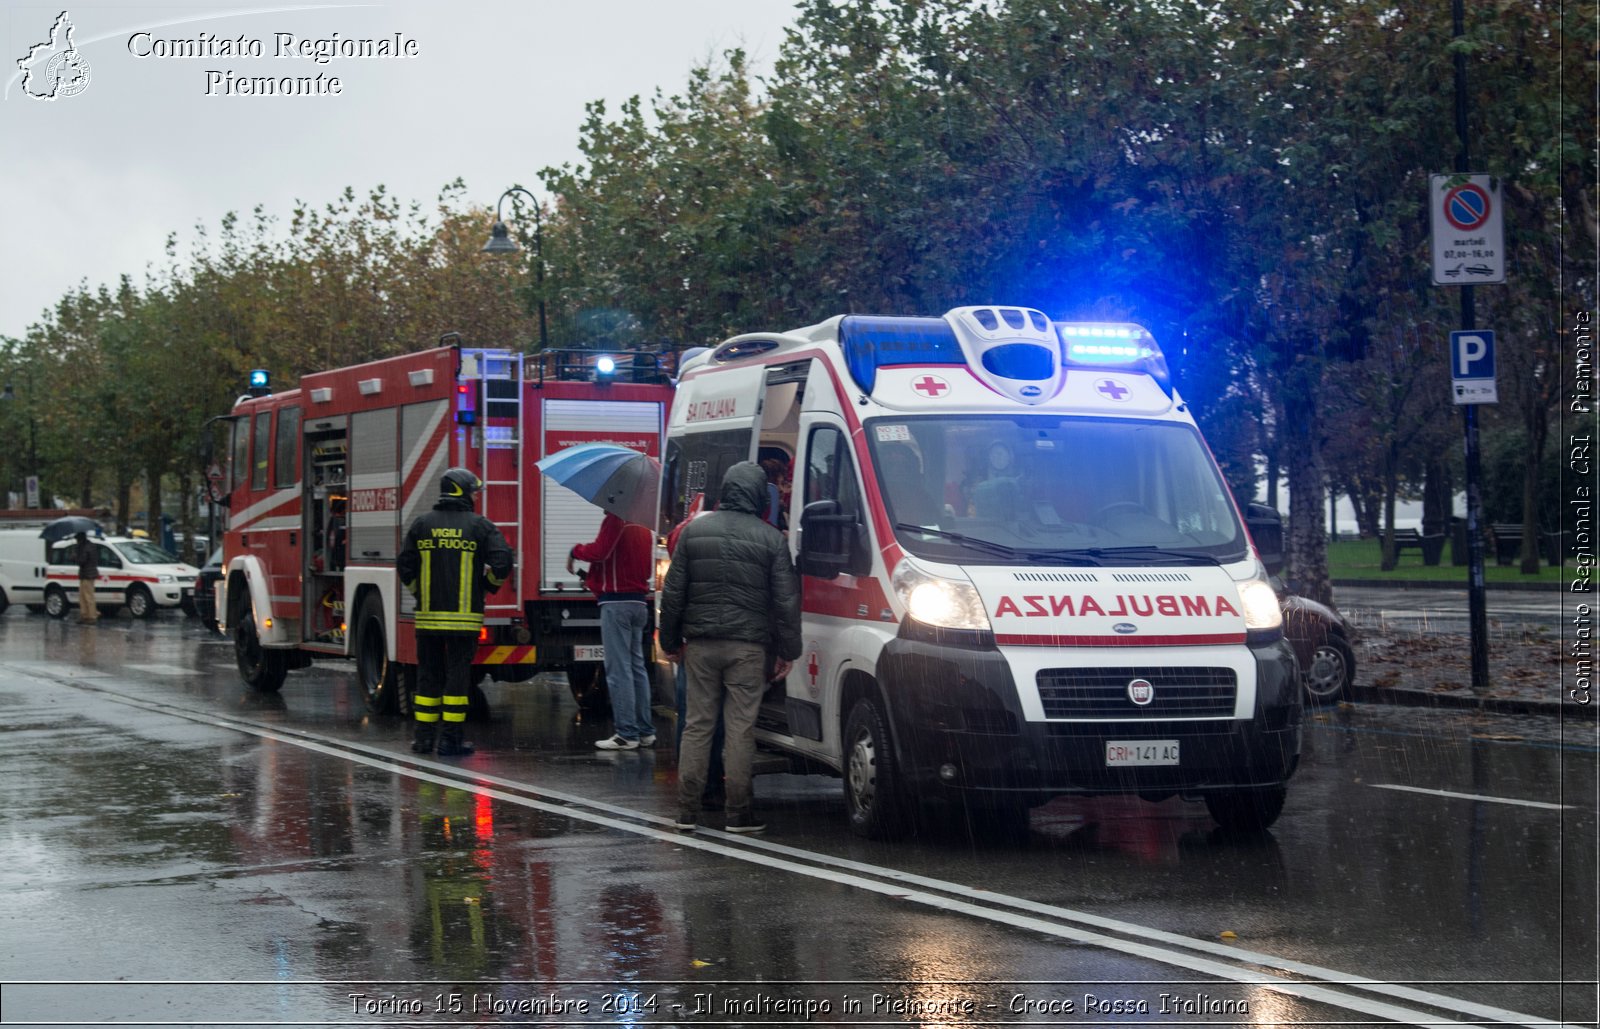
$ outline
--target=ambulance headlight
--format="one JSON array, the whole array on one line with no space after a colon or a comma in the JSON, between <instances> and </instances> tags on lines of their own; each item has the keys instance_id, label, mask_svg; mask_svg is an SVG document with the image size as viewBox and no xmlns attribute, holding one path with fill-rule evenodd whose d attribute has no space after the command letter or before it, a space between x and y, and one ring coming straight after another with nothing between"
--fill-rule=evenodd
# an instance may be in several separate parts
<instances>
[{"instance_id":1,"label":"ambulance headlight","mask_svg":"<svg viewBox=\"0 0 1600 1029\"><path fill-rule=\"evenodd\" d=\"M1262 578L1253 578L1237 584L1247 632L1247 640L1251 643L1266 643L1278 639L1282 635L1283 616L1279 598L1271 586Z\"/></svg>"},{"instance_id":2,"label":"ambulance headlight","mask_svg":"<svg viewBox=\"0 0 1600 1029\"><path fill-rule=\"evenodd\" d=\"M892 585L912 619L931 627L987 632L992 628L977 589L968 581L951 579L929 573L910 560L903 560L897 567L892 578Z\"/></svg>"}]
</instances>

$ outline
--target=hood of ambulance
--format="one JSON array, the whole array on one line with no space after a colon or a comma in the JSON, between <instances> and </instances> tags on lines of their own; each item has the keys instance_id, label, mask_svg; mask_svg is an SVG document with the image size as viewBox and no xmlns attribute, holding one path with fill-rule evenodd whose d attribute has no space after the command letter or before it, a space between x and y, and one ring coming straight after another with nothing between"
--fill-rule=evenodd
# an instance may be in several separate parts
<instances>
[{"instance_id":1,"label":"hood of ambulance","mask_svg":"<svg viewBox=\"0 0 1600 1029\"><path fill-rule=\"evenodd\" d=\"M1243 606L1237 585L1224 566L1057 567L968 566L963 569L981 596L997 646L1134 646L1242 644L1247 640Z\"/></svg>"}]
</instances>

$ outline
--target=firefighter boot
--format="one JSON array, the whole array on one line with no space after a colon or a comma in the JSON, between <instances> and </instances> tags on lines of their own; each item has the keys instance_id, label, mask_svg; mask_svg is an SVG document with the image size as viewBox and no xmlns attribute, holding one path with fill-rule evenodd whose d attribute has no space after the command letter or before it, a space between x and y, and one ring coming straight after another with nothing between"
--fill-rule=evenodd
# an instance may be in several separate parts
<instances>
[{"instance_id":1,"label":"firefighter boot","mask_svg":"<svg viewBox=\"0 0 1600 1029\"><path fill-rule=\"evenodd\" d=\"M418 723L415 728L415 732L411 750L416 753L423 754L431 753L435 750L436 725L431 723Z\"/></svg>"},{"instance_id":2,"label":"firefighter boot","mask_svg":"<svg viewBox=\"0 0 1600 1029\"><path fill-rule=\"evenodd\" d=\"M458 723L444 726L441 732L437 748L438 756L457 757L471 756L475 751L473 745L462 740L463 731L460 725Z\"/></svg>"}]
</instances>

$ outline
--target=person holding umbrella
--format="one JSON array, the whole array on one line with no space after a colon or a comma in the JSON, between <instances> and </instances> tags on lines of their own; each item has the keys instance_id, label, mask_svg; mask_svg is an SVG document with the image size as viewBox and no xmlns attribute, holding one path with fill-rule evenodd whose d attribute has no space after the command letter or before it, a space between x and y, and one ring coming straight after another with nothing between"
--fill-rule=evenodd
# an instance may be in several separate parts
<instances>
[{"instance_id":1,"label":"person holding umbrella","mask_svg":"<svg viewBox=\"0 0 1600 1029\"><path fill-rule=\"evenodd\" d=\"M583 578L585 588L595 595L599 606L605 671L613 715L614 735L594 744L601 750L631 750L654 745L656 738L651 717L651 686L644 655L643 637L649 622L649 600L654 551L653 533L643 525L624 521L617 513L606 511L595 540L571 548L566 569L576 575L575 562L589 562Z\"/></svg>"},{"instance_id":2,"label":"person holding umbrella","mask_svg":"<svg viewBox=\"0 0 1600 1029\"><path fill-rule=\"evenodd\" d=\"M75 556L78 566L79 590L79 623L93 625L98 623L99 613L95 598L95 586L99 575L98 546L89 539L86 532L78 531L74 538L76 545Z\"/></svg>"}]
</instances>

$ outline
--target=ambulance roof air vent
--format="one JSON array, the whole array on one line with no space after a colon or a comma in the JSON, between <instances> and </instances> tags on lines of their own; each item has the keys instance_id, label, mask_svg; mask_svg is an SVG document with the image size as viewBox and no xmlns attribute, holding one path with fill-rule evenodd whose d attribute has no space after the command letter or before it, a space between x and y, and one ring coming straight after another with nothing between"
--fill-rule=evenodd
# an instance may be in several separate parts
<instances>
[{"instance_id":1,"label":"ambulance roof air vent","mask_svg":"<svg viewBox=\"0 0 1600 1029\"><path fill-rule=\"evenodd\" d=\"M763 354L775 349L780 345L780 341L769 337L736 337L721 344L713 351L711 360L717 363L725 363L745 359Z\"/></svg>"},{"instance_id":2,"label":"ambulance roof air vent","mask_svg":"<svg viewBox=\"0 0 1600 1029\"><path fill-rule=\"evenodd\" d=\"M1057 394L1063 381L1060 341L1050 320L1040 311L1027 307L975 306L952 309L944 316L965 354L966 362L978 378L1002 395L1027 405L1042 404Z\"/></svg>"}]
</instances>

